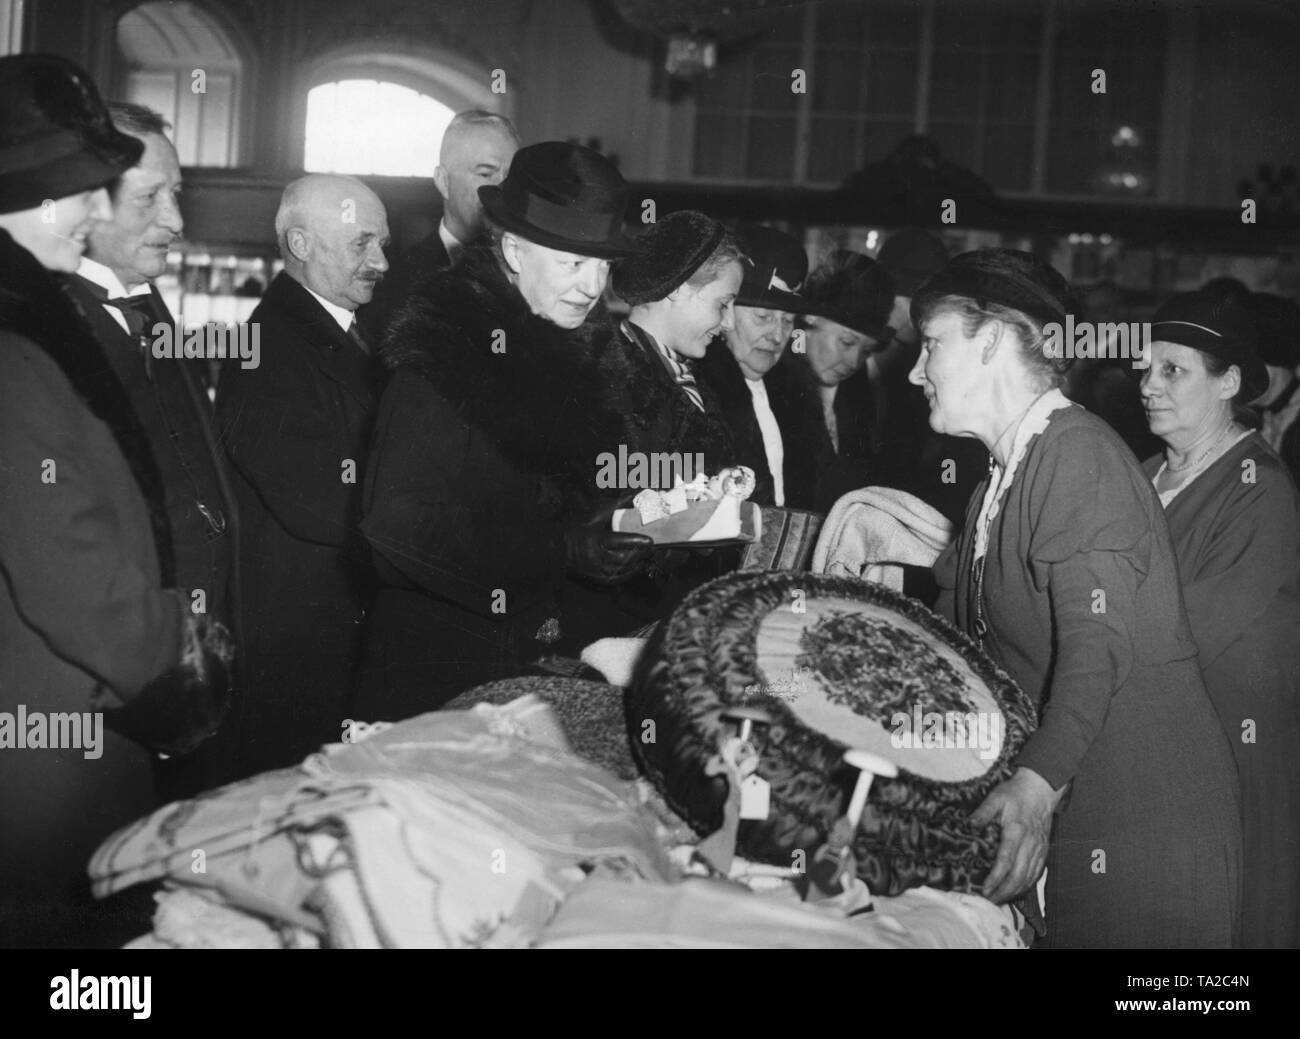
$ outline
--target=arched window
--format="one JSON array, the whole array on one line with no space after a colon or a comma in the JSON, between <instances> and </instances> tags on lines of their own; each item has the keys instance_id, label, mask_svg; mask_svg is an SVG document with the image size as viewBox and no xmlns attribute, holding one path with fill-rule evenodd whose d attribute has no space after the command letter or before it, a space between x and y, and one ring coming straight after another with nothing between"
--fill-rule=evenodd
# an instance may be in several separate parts
<instances>
[{"instance_id":1,"label":"arched window","mask_svg":"<svg viewBox=\"0 0 1300 1039\"><path fill-rule=\"evenodd\" d=\"M115 92L119 97L157 109L173 126L173 139L182 165L227 167L239 164L239 109L244 66L237 45L225 28L206 9L190 0L159 2L151 0L125 13L117 22L116 41L123 74Z\"/></svg>"},{"instance_id":2,"label":"arched window","mask_svg":"<svg viewBox=\"0 0 1300 1039\"><path fill-rule=\"evenodd\" d=\"M455 113L452 108L418 91L395 83L372 80L351 79L317 85L308 93L304 169L310 172L321 172L412 177L433 177L443 133Z\"/></svg>"},{"instance_id":3,"label":"arched window","mask_svg":"<svg viewBox=\"0 0 1300 1039\"><path fill-rule=\"evenodd\" d=\"M491 73L453 51L426 43L380 38L360 44L343 44L323 51L301 64L291 121L303 129L301 164L306 171L406 177L432 177L444 131L454 114L471 108L502 112L508 99L490 89Z\"/></svg>"}]
</instances>

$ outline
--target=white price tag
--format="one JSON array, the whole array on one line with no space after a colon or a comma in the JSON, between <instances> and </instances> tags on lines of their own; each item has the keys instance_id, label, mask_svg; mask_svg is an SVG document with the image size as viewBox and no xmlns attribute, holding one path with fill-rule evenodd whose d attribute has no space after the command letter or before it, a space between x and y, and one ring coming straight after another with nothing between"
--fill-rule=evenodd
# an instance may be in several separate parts
<instances>
[{"instance_id":1,"label":"white price tag","mask_svg":"<svg viewBox=\"0 0 1300 1039\"><path fill-rule=\"evenodd\" d=\"M741 796L740 819L768 819L770 808L770 784L754 773L741 782Z\"/></svg>"}]
</instances>

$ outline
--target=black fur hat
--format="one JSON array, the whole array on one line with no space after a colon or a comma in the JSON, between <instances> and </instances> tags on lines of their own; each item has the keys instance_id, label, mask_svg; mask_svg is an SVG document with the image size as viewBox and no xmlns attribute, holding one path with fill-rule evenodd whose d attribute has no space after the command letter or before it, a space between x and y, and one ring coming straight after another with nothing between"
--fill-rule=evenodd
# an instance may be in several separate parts
<instances>
[{"instance_id":1,"label":"black fur hat","mask_svg":"<svg viewBox=\"0 0 1300 1039\"><path fill-rule=\"evenodd\" d=\"M143 150L143 142L116 129L92 79L77 65L61 57L42 53L0 57L0 212L15 212L37 208L47 199L55 200L108 184L137 162Z\"/></svg>"},{"instance_id":2,"label":"black fur hat","mask_svg":"<svg viewBox=\"0 0 1300 1039\"><path fill-rule=\"evenodd\" d=\"M663 299L685 282L699 269L729 234L721 223L697 211L685 210L669 214L650 226L640 237L644 252L615 264L612 279L613 290L621 299L633 306Z\"/></svg>"}]
</instances>

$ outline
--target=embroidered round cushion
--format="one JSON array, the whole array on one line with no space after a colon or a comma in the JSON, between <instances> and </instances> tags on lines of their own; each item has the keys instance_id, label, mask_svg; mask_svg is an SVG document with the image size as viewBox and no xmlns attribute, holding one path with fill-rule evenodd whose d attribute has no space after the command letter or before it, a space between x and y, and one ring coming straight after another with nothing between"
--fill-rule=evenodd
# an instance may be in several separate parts
<instances>
[{"instance_id":1,"label":"embroidered round cushion","mask_svg":"<svg viewBox=\"0 0 1300 1039\"><path fill-rule=\"evenodd\" d=\"M913 599L853 578L783 572L730 574L693 591L649 641L624 704L633 753L674 810L703 836L720 827L728 788L725 778L706 774L705 765L733 728L722 716L730 706L761 706L772 720L753 732L760 757L758 775L771 786L768 818L741 822L737 851L757 861L796 867L809 861L845 810L858 773L842 761L846 748L863 748L898 765L896 778L875 777L853 844L859 874L874 893L891 896L918 885L961 891L977 890L995 859L998 829L975 830L967 819L990 790L1013 772L1010 762L1034 727L1034 708L1023 692L967 637Z\"/></svg>"}]
</instances>

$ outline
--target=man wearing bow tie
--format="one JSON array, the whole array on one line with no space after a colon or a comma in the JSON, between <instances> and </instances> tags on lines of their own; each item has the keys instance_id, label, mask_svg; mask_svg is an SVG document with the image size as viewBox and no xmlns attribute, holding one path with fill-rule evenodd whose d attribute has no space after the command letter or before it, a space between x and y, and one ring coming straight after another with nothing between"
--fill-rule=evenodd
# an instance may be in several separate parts
<instances>
[{"instance_id":1,"label":"man wearing bow tie","mask_svg":"<svg viewBox=\"0 0 1300 1039\"><path fill-rule=\"evenodd\" d=\"M112 102L108 107L117 128L145 143L139 163L125 171L111 190L112 219L94 226L76 273L64 275L65 287L80 308L138 416L161 475L179 588L184 590L192 610L223 622L239 638L234 498L212 424L212 409L195 362L153 359L150 348L156 323L173 324L173 318L152 281L165 272L168 252L184 227L178 203L182 175L176 151L164 133L170 128L158 113L139 105ZM172 761L161 768L165 793L180 797L222 779L213 757L217 747L210 741L195 753L206 760Z\"/></svg>"}]
</instances>

